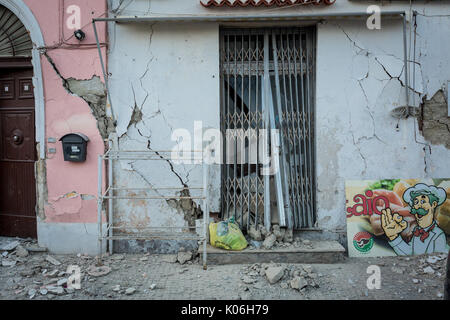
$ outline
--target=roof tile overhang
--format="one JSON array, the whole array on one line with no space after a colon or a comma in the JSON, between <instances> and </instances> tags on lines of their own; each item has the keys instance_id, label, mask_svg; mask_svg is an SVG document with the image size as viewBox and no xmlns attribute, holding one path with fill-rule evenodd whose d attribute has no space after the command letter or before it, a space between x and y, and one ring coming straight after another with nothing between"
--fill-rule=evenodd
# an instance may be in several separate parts
<instances>
[{"instance_id":1,"label":"roof tile overhang","mask_svg":"<svg viewBox=\"0 0 450 320\"><path fill-rule=\"evenodd\" d=\"M333 4L336 0L199 0L203 7L221 7L225 6L232 7L245 7L249 6L254 7L267 6L265 7L274 6L278 6L278 7L294 5L302 4L306 5L307 4L320 4L329 5Z\"/></svg>"}]
</instances>

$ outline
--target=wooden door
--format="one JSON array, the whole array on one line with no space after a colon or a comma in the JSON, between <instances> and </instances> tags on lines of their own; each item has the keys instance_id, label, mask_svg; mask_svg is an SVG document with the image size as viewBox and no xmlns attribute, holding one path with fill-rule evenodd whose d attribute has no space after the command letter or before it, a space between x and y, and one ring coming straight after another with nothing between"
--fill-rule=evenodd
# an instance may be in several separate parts
<instances>
[{"instance_id":1,"label":"wooden door","mask_svg":"<svg viewBox=\"0 0 450 320\"><path fill-rule=\"evenodd\" d=\"M35 239L37 235L36 224L36 191L34 167L36 159L35 128L35 107L32 82L33 70L29 59L21 60L13 59L9 60L1 59L0 64L0 235L5 236L31 237Z\"/></svg>"}]
</instances>

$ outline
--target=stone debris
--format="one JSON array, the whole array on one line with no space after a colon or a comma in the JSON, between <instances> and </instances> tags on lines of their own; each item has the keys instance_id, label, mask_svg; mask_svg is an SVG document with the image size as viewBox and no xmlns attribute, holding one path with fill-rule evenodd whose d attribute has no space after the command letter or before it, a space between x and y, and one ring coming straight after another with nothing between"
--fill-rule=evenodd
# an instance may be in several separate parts
<instances>
[{"instance_id":1,"label":"stone debris","mask_svg":"<svg viewBox=\"0 0 450 320\"><path fill-rule=\"evenodd\" d=\"M414 279L416 278L412 279L412 282L415 284L417 284L421 281L418 279Z\"/></svg>"},{"instance_id":2,"label":"stone debris","mask_svg":"<svg viewBox=\"0 0 450 320\"><path fill-rule=\"evenodd\" d=\"M274 245L276 240L276 236L273 234L269 234L265 239L262 246L263 246L264 249L271 249Z\"/></svg>"},{"instance_id":3,"label":"stone debris","mask_svg":"<svg viewBox=\"0 0 450 320\"><path fill-rule=\"evenodd\" d=\"M258 241L262 241L263 239L263 237L260 230L259 230L253 225L251 225L248 231L248 234L252 240Z\"/></svg>"},{"instance_id":4,"label":"stone debris","mask_svg":"<svg viewBox=\"0 0 450 320\"><path fill-rule=\"evenodd\" d=\"M428 266L424 268L423 271L424 273L429 274L434 274L434 272L435 272L433 268L429 266Z\"/></svg>"},{"instance_id":5,"label":"stone debris","mask_svg":"<svg viewBox=\"0 0 450 320\"><path fill-rule=\"evenodd\" d=\"M49 292L56 295L63 295L65 291L64 292L64 288L55 286L47 286L46 288L48 291Z\"/></svg>"},{"instance_id":6,"label":"stone debris","mask_svg":"<svg viewBox=\"0 0 450 320\"><path fill-rule=\"evenodd\" d=\"M150 290L154 290L156 287L156 283L155 285L154 283L150 285Z\"/></svg>"},{"instance_id":7,"label":"stone debris","mask_svg":"<svg viewBox=\"0 0 450 320\"><path fill-rule=\"evenodd\" d=\"M286 243L292 243L294 241L293 230L294 229L286 229L286 230L283 240Z\"/></svg>"},{"instance_id":8,"label":"stone debris","mask_svg":"<svg viewBox=\"0 0 450 320\"><path fill-rule=\"evenodd\" d=\"M87 273L92 276L97 277L103 276L111 272L111 268L108 266L97 266L93 265L88 268Z\"/></svg>"},{"instance_id":9,"label":"stone debris","mask_svg":"<svg viewBox=\"0 0 450 320\"><path fill-rule=\"evenodd\" d=\"M301 277L296 277L290 281L290 287L293 289L300 290L308 286L308 284L307 280Z\"/></svg>"},{"instance_id":10,"label":"stone debris","mask_svg":"<svg viewBox=\"0 0 450 320\"><path fill-rule=\"evenodd\" d=\"M28 295L30 299L33 299L36 294L36 290L35 289L31 289L28 291Z\"/></svg>"},{"instance_id":11,"label":"stone debris","mask_svg":"<svg viewBox=\"0 0 450 320\"><path fill-rule=\"evenodd\" d=\"M47 255L45 260L56 266L61 265L61 262L60 262L56 259L49 255Z\"/></svg>"},{"instance_id":12,"label":"stone debris","mask_svg":"<svg viewBox=\"0 0 450 320\"><path fill-rule=\"evenodd\" d=\"M18 241L13 241L2 245L2 247L0 247L0 251L11 251L15 249L21 243Z\"/></svg>"},{"instance_id":13,"label":"stone debris","mask_svg":"<svg viewBox=\"0 0 450 320\"><path fill-rule=\"evenodd\" d=\"M277 282L283 277L285 269L284 267L270 267L266 269L265 272L266 277L269 282L269 283L273 284Z\"/></svg>"},{"instance_id":14,"label":"stone debris","mask_svg":"<svg viewBox=\"0 0 450 320\"><path fill-rule=\"evenodd\" d=\"M125 294L128 295L132 295L136 290L135 288L131 287L129 289L128 287L125 291Z\"/></svg>"},{"instance_id":15,"label":"stone debris","mask_svg":"<svg viewBox=\"0 0 450 320\"><path fill-rule=\"evenodd\" d=\"M15 249L15 255L18 257L27 257L29 254L27 250L28 249L26 249L20 245L18 245Z\"/></svg>"},{"instance_id":16,"label":"stone debris","mask_svg":"<svg viewBox=\"0 0 450 320\"><path fill-rule=\"evenodd\" d=\"M30 252L46 252L47 250L48 249L44 247L40 247L36 245L28 245L30 246L26 246L25 249Z\"/></svg>"},{"instance_id":17,"label":"stone debris","mask_svg":"<svg viewBox=\"0 0 450 320\"><path fill-rule=\"evenodd\" d=\"M141 260L139 261L144 261L142 262L148 261L148 257L143 257L139 259Z\"/></svg>"},{"instance_id":18,"label":"stone debris","mask_svg":"<svg viewBox=\"0 0 450 320\"><path fill-rule=\"evenodd\" d=\"M2 261L2 266L5 267L11 267L16 265L17 261L12 261L4 259Z\"/></svg>"},{"instance_id":19,"label":"stone debris","mask_svg":"<svg viewBox=\"0 0 450 320\"><path fill-rule=\"evenodd\" d=\"M61 286L66 285L68 280L67 278L64 278L57 281L57 286Z\"/></svg>"},{"instance_id":20,"label":"stone debris","mask_svg":"<svg viewBox=\"0 0 450 320\"><path fill-rule=\"evenodd\" d=\"M122 260L124 259L124 255L118 254L113 254L111 257L110 255L110 259L115 260Z\"/></svg>"},{"instance_id":21,"label":"stone debris","mask_svg":"<svg viewBox=\"0 0 450 320\"><path fill-rule=\"evenodd\" d=\"M115 292L120 292L121 288L121 286L119 285L115 285L112 290Z\"/></svg>"},{"instance_id":22,"label":"stone debris","mask_svg":"<svg viewBox=\"0 0 450 320\"><path fill-rule=\"evenodd\" d=\"M435 256L431 256L427 258L426 261L426 262L430 264L434 264L441 259L439 258L441 257Z\"/></svg>"},{"instance_id":23,"label":"stone debris","mask_svg":"<svg viewBox=\"0 0 450 320\"><path fill-rule=\"evenodd\" d=\"M192 259L193 255L192 256L192 252L188 251L189 252L180 251L179 253L178 251L177 259L180 264L184 264L188 261Z\"/></svg>"}]
</instances>

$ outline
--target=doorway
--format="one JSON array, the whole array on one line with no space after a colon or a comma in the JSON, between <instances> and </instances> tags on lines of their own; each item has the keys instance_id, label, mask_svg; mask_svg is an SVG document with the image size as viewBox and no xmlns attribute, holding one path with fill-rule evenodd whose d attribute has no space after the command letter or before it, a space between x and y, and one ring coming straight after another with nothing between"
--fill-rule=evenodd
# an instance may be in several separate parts
<instances>
[{"instance_id":1,"label":"doorway","mask_svg":"<svg viewBox=\"0 0 450 320\"><path fill-rule=\"evenodd\" d=\"M221 131L227 142L223 147L222 184L222 214L225 219L234 216L242 227L259 224L270 225L273 216L276 215L280 226L297 229L314 227L316 221L315 190L314 92L315 48L315 27L291 27L289 28L222 28L221 33L220 55L221 60ZM266 153L270 154L276 169L273 174L261 174Z\"/></svg>"},{"instance_id":2,"label":"doorway","mask_svg":"<svg viewBox=\"0 0 450 320\"><path fill-rule=\"evenodd\" d=\"M36 151L35 134L35 108L34 93L32 81L33 73L31 58L18 57L0 58L0 236L15 236L23 238L37 238L36 215L36 195L35 172Z\"/></svg>"}]
</instances>

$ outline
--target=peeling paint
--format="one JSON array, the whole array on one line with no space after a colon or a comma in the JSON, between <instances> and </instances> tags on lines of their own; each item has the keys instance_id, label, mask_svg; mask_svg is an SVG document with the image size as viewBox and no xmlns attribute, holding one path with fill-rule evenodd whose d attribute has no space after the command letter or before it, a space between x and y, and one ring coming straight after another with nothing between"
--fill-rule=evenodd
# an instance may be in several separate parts
<instances>
[{"instance_id":1,"label":"peeling paint","mask_svg":"<svg viewBox=\"0 0 450 320\"><path fill-rule=\"evenodd\" d=\"M421 116L419 120L424 138L432 144L437 145L444 145L448 149L450 149L450 117L448 117L448 105L444 94L442 90L436 92L432 98L427 101L425 98L421 106Z\"/></svg>"}]
</instances>

